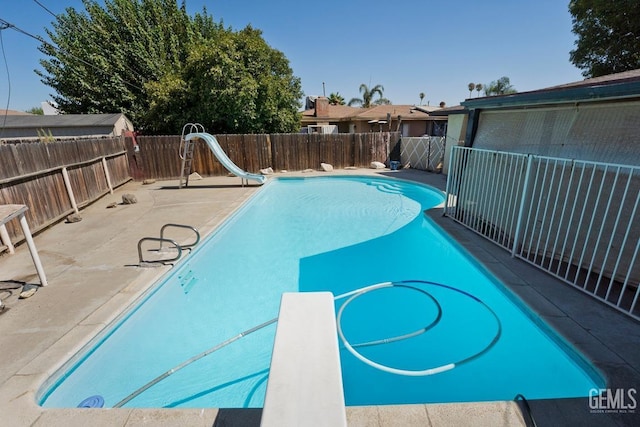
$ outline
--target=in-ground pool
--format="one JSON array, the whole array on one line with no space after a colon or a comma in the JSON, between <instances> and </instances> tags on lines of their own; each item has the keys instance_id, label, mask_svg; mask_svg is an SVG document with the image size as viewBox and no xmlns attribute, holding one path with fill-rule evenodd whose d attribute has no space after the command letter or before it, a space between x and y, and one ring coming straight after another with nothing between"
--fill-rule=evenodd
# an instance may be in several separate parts
<instances>
[{"instance_id":1,"label":"in-ground pool","mask_svg":"<svg viewBox=\"0 0 640 427\"><path fill-rule=\"evenodd\" d=\"M372 177L318 177L271 180L226 222L150 289L145 296L45 383L38 394L39 404L48 407L75 407L95 395L111 408L141 387L184 361L277 316L282 292L330 291L335 295L349 295L336 301L336 312L339 318L341 358L346 405L368 405L507 400L521 394L530 399L587 396L591 388L603 387L603 380L592 367L437 227L423 212L443 202L443 194L427 186L395 179ZM276 325L270 324L194 362L145 390L124 405L130 407L259 407L263 405ZM393 286L366 287L383 282L394 282ZM364 292L350 293L364 287Z\"/></svg>"}]
</instances>

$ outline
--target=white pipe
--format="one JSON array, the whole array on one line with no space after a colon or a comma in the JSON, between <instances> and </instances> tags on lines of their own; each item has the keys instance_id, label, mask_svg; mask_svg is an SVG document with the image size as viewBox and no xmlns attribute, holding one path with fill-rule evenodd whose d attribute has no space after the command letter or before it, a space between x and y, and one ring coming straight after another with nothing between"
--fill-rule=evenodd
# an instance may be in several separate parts
<instances>
[{"instance_id":1,"label":"white pipe","mask_svg":"<svg viewBox=\"0 0 640 427\"><path fill-rule=\"evenodd\" d=\"M376 369L389 373L406 376L428 376L448 371L460 365L475 359L493 347L501 335L502 331L501 323L495 312L483 302L475 297L463 291L445 285L441 285L431 282L416 280L409 280L397 283L393 282L385 282L378 284L365 287L346 293L334 298L335 300L350 297L340 307L338 312L336 321L337 325L337 331L341 340L345 347L351 354L364 363ZM357 351L354 347L381 343L385 340L379 340L361 344L351 345L344 335L341 324L343 311L349 303L358 297L370 291L387 287L401 286L421 290L405 284L408 283L420 283L428 285L439 286L465 295L484 306L494 317L497 323L497 331L491 342L479 352L463 359L458 361L422 370L407 370L395 368L377 363L365 357ZM418 335L426 331L438 321L435 322L419 331L390 339L389 342L392 342Z\"/></svg>"}]
</instances>

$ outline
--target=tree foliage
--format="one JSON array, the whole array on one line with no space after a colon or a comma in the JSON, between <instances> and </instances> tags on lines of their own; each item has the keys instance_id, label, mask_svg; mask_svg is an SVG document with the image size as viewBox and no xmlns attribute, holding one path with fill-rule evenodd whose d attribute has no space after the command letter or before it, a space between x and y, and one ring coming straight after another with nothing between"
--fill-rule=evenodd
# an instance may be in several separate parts
<instances>
[{"instance_id":1,"label":"tree foliage","mask_svg":"<svg viewBox=\"0 0 640 427\"><path fill-rule=\"evenodd\" d=\"M362 98L352 98L347 105L351 106L358 105L364 108L369 108L373 105L391 104L391 101L383 97L384 87L378 84L370 89L366 84L361 84L359 88ZM378 99L375 100L373 99L376 94L378 95Z\"/></svg>"},{"instance_id":2,"label":"tree foliage","mask_svg":"<svg viewBox=\"0 0 640 427\"><path fill-rule=\"evenodd\" d=\"M39 49L50 58L40 61L44 71L38 72L43 82L55 90L54 100L64 113L101 113L124 112L143 130L154 133L177 133L185 122L199 122L212 132L284 132L297 130L299 122L297 111L302 94L299 79L294 77L285 55L267 45L259 31L249 27L237 32L214 21L205 9L191 17L187 14L184 0L179 7L177 0L105 0L103 7L97 0L82 0L85 10L80 12L71 7L57 17L52 29L47 31L52 43L43 43Z\"/></svg>"},{"instance_id":3,"label":"tree foliage","mask_svg":"<svg viewBox=\"0 0 640 427\"><path fill-rule=\"evenodd\" d=\"M572 31L578 37L575 43L576 48L570 52L570 61L581 70L584 77L596 77L640 68L640 2L636 0L570 0L569 5L569 11L572 16Z\"/></svg>"},{"instance_id":4,"label":"tree foliage","mask_svg":"<svg viewBox=\"0 0 640 427\"><path fill-rule=\"evenodd\" d=\"M217 37L194 46L181 69L168 73L156 82L148 83L151 101L149 113L152 123L163 123L164 128L176 128L187 122L194 121L203 124L209 131L217 133L265 133L298 131L300 118L297 112L302 91L299 79L293 77L287 61L282 53L269 47L263 39L259 30L248 27L239 32L221 32Z\"/></svg>"},{"instance_id":5,"label":"tree foliage","mask_svg":"<svg viewBox=\"0 0 640 427\"><path fill-rule=\"evenodd\" d=\"M35 115L44 115L43 108L41 107L33 107L29 109L24 112Z\"/></svg>"},{"instance_id":6,"label":"tree foliage","mask_svg":"<svg viewBox=\"0 0 640 427\"><path fill-rule=\"evenodd\" d=\"M339 92L335 92L337 93L331 93L328 98L329 104L332 105L345 105L346 101L345 103L344 97L339 94Z\"/></svg>"},{"instance_id":7,"label":"tree foliage","mask_svg":"<svg viewBox=\"0 0 640 427\"><path fill-rule=\"evenodd\" d=\"M489 84L484 86L484 92L486 96L492 96L509 94L516 93L517 91L510 82L509 77L504 76L499 79L495 81L493 81ZM482 88L482 85L479 86Z\"/></svg>"}]
</instances>

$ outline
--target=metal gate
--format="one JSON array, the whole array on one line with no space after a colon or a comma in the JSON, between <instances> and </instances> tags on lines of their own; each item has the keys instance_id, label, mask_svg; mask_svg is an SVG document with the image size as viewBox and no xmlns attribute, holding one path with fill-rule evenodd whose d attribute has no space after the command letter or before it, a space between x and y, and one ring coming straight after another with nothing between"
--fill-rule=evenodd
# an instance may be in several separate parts
<instances>
[{"instance_id":1,"label":"metal gate","mask_svg":"<svg viewBox=\"0 0 640 427\"><path fill-rule=\"evenodd\" d=\"M441 169L444 158L446 137L434 136L424 136L420 137L401 137L401 160L402 165L409 165L413 168L422 170L433 171Z\"/></svg>"}]
</instances>

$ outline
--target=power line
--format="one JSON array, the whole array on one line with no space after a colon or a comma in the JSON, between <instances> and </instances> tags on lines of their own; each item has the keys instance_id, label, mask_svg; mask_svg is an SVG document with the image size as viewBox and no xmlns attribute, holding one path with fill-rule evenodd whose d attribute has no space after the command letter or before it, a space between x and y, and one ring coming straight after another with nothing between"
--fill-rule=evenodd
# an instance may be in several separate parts
<instances>
[{"instance_id":1,"label":"power line","mask_svg":"<svg viewBox=\"0 0 640 427\"><path fill-rule=\"evenodd\" d=\"M5 64L7 74L8 86L7 105L6 105L2 128L0 130L0 138L3 133L6 126L6 122L8 114L9 104L10 106L11 90L11 81L9 71L8 63L6 57L3 40L2 34L2 30L8 28L3 25L0 28L0 47Z\"/></svg>"},{"instance_id":2,"label":"power line","mask_svg":"<svg viewBox=\"0 0 640 427\"><path fill-rule=\"evenodd\" d=\"M54 17L58 17L53 12L37 0L34 0L35 3Z\"/></svg>"},{"instance_id":3,"label":"power line","mask_svg":"<svg viewBox=\"0 0 640 427\"><path fill-rule=\"evenodd\" d=\"M51 48L71 57L92 68L98 71L104 75L105 71L98 67L93 64L88 62L83 59L76 56L69 52L50 43L45 40L40 36L37 36L30 33L1 18L0 19L0 29L5 29L10 28L14 30L38 41L41 43L46 45ZM144 93L144 89L123 79L122 80L123 83Z\"/></svg>"}]
</instances>

